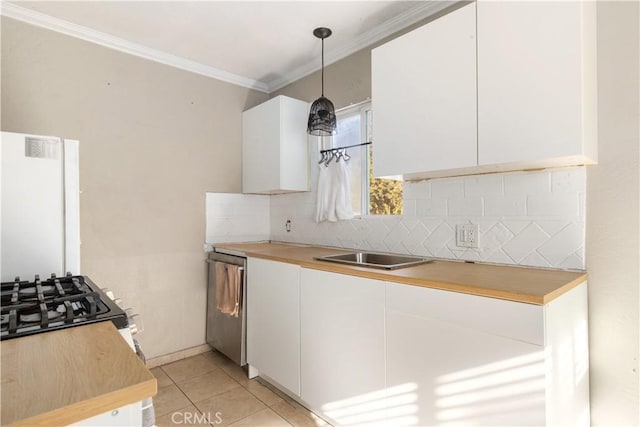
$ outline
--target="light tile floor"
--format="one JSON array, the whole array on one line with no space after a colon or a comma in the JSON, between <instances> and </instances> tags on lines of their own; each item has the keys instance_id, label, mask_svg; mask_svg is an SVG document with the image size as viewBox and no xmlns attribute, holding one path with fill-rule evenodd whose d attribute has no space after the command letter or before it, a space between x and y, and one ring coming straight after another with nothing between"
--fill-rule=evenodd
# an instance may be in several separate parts
<instances>
[{"instance_id":1,"label":"light tile floor","mask_svg":"<svg viewBox=\"0 0 640 427\"><path fill-rule=\"evenodd\" d=\"M231 426L269 427L274 426L296 426L306 427L329 426L325 421L319 418L278 390L264 385L256 379L249 380L244 370L220 353L213 351L198 355L151 369L158 382L158 393L154 400L157 426L161 427L170 426L206 426L213 425L218 427Z\"/></svg>"}]
</instances>

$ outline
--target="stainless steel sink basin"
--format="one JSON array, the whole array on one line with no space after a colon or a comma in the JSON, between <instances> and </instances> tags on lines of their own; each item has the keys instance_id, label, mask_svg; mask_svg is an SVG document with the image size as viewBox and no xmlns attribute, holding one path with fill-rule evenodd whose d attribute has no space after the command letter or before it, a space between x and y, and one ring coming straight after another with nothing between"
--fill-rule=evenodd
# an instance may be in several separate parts
<instances>
[{"instance_id":1,"label":"stainless steel sink basin","mask_svg":"<svg viewBox=\"0 0 640 427\"><path fill-rule=\"evenodd\" d=\"M361 252L355 252L343 254L329 255L315 258L316 260L327 261L345 264L384 269L392 270L416 265L426 263L431 261L430 259L412 256L404 256L388 254Z\"/></svg>"}]
</instances>

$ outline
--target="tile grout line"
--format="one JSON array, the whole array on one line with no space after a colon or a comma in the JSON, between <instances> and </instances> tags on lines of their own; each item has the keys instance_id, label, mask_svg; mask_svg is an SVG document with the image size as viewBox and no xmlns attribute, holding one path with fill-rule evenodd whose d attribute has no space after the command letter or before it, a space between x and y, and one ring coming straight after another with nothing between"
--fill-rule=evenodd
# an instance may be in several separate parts
<instances>
[{"instance_id":1,"label":"tile grout line","mask_svg":"<svg viewBox=\"0 0 640 427\"><path fill-rule=\"evenodd\" d=\"M196 402L193 401L183 390L178 384L174 382L176 386L183 394L192 405L202 414L204 414L204 413L199 407ZM220 367L216 365L216 369L217 368L233 381L241 387L243 387L243 385L241 384L228 374ZM228 390L223 392L217 393L202 400L199 402L221 395L231 390ZM208 370L205 374L209 372L212 372ZM194 379L198 377L194 377L190 379ZM189 378L188 380L184 380L186 381L190 380Z\"/></svg>"},{"instance_id":2,"label":"tile grout line","mask_svg":"<svg viewBox=\"0 0 640 427\"><path fill-rule=\"evenodd\" d=\"M259 402L264 405L264 408L259 409L231 423L232 424L239 422L265 409L269 409L280 418L284 420L287 424L292 425L289 421L271 408L279 402L270 405L255 394L247 387L241 383L224 369L223 367L212 362L214 367L219 370L240 387L243 389ZM197 404L185 392L181 387L162 367L166 365L158 366L162 371L170 380L172 384L162 387L163 388L173 385L178 389L187 400L200 414L204 414ZM257 383L276 395L284 402L284 399L268 387L259 382ZM217 393L202 400L200 402L223 394L229 391L229 390L223 392ZM185 379L183 382L189 381L199 377L197 376ZM187 408L187 406L169 412L168 414ZM166 414L160 415L165 417ZM203 373L212 372L214 370ZM191 357L197 357L198 355Z\"/></svg>"},{"instance_id":3,"label":"tile grout line","mask_svg":"<svg viewBox=\"0 0 640 427\"><path fill-rule=\"evenodd\" d=\"M162 367L175 362L171 362L164 365L158 366L172 382L172 386L173 384L200 414L204 414L198 406L184 391L180 386ZM215 367L219 369L232 380L242 387L242 385L224 371L220 366L214 365ZM184 408L180 408L169 412L170 413L174 413L182 409L186 408L186 405ZM192 378L188 378L183 381L188 381L197 378L198 376ZM224 392L213 395L207 398L207 399L224 393ZM196 357L201 355L190 356L192 357ZM208 371L203 374L205 374L212 371ZM160 416L168 415L164 414ZM180 360L185 360L184 358ZM169 387L168 385L164 387Z\"/></svg>"},{"instance_id":4,"label":"tile grout line","mask_svg":"<svg viewBox=\"0 0 640 427\"><path fill-rule=\"evenodd\" d=\"M269 409L280 418L290 425L294 425L288 418L274 410L273 407L283 402L288 404L295 411L300 415L314 423L316 422L310 414L313 412L302 406L294 400L290 401L287 400L292 399L276 388L268 382L264 383L258 379L254 381L275 395L279 400L273 404L269 404L264 400L254 393L246 386L234 377L232 373L228 372L228 368L233 368L237 365L230 366L225 364L219 364L214 361L211 361L213 369L196 376L182 380L181 382L187 382L218 369L255 399L261 403L264 407L253 412L231 423L232 424L236 423L257 413L265 409ZM171 362L157 367L169 378L171 384L165 386L160 388L166 388L174 385L186 399L199 413L203 414L196 402L189 397L178 383L167 372L163 367L175 362ZM229 390L212 395L199 401L200 402L224 394ZM178 410L188 408L186 407L174 410L160 416L165 416ZM204 353L191 357L202 357Z\"/></svg>"},{"instance_id":5,"label":"tile grout line","mask_svg":"<svg viewBox=\"0 0 640 427\"><path fill-rule=\"evenodd\" d=\"M292 427L294 425L290 423L283 417L275 411L271 409L271 406L264 405L267 407L258 410L255 412L235 421L228 426L231 426L254 415L263 410L268 409L272 411L277 416L283 420Z\"/></svg>"}]
</instances>

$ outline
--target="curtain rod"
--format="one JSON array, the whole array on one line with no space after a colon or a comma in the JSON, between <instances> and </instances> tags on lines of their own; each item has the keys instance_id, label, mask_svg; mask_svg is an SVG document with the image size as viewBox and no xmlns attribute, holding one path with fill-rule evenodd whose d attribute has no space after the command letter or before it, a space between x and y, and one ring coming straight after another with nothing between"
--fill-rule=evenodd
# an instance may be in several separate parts
<instances>
[{"instance_id":1,"label":"curtain rod","mask_svg":"<svg viewBox=\"0 0 640 427\"><path fill-rule=\"evenodd\" d=\"M342 147L338 147L322 150L320 150L320 153L331 152L349 148L357 147L362 146L370 145L373 143L370 141L368 142L357 144Z\"/></svg>"}]
</instances>

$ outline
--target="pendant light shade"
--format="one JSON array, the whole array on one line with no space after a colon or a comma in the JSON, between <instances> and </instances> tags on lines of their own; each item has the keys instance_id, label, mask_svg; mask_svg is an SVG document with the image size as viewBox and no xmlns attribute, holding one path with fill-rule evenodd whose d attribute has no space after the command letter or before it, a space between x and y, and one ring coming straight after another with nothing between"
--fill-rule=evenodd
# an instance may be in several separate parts
<instances>
[{"instance_id":1,"label":"pendant light shade","mask_svg":"<svg viewBox=\"0 0 640 427\"><path fill-rule=\"evenodd\" d=\"M333 103L327 98L322 96L314 101L311 107L308 122L308 133L314 135L323 136L335 135L337 125L334 107Z\"/></svg>"},{"instance_id":2,"label":"pendant light shade","mask_svg":"<svg viewBox=\"0 0 640 427\"><path fill-rule=\"evenodd\" d=\"M321 75L322 87L321 97L314 101L311 107L308 122L308 133L312 135L323 136L328 136L336 134L337 125L334 105L329 99L324 96L324 39L333 34L329 28L320 27L315 29L313 32L314 35L322 40L322 71Z\"/></svg>"}]
</instances>

